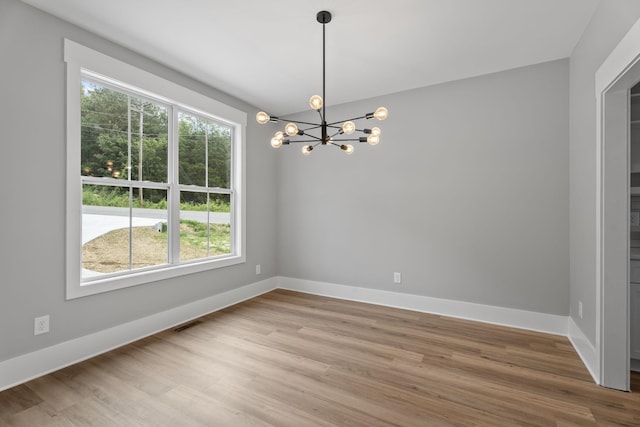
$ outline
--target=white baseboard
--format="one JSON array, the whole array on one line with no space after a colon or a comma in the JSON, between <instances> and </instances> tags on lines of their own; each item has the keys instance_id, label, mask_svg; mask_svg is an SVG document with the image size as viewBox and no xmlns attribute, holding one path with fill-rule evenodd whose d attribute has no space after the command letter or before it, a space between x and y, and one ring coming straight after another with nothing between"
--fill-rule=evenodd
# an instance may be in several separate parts
<instances>
[{"instance_id":1,"label":"white baseboard","mask_svg":"<svg viewBox=\"0 0 640 427\"><path fill-rule=\"evenodd\" d=\"M640 372L640 360L638 359L631 359L631 363L630 365L631 371L638 372Z\"/></svg>"},{"instance_id":2,"label":"white baseboard","mask_svg":"<svg viewBox=\"0 0 640 427\"><path fill-rule=\"evenodd\" d=\"M568 337L571 343L596 383L600 385L598 356L595 348L591 342L582 331L571 317L569 317L568 324Z\"/></svg>"},{"instance_id":3,"label":"white baseboard","mask_svg":"<svg viewBox=\"0 0 640 427\"><path fill-rule=\"evenodd\" d=\"M164 330L273 290L277 288L277 279L274 277L225 292L140 319L61 343L4 361L0 362L0 391L1 391L62 368L87 359Z\"/></svg>"},{"instance_id":4,"label":"white baseboard","mask_svg":"<svg viewBox=\"0 0 640 427\"><path fill-rule=\"evenodd\" d=\"M594 379L598 384L596 351L572 319L564 316L437 298L285 277L273 277L143 318L0 362L0 391L122 346L134 341L278 288L325 296L453 317L560 335L568 337Z\"/></svg>"},{"instance_id":5,"label":"white baseboard","mask_svg":"<svg viewBox=\"0 0 640 427\"><path fill-rule=\"evenodd\" d=\"M566 316L534 312L438 298L379 290L292 278L281 276L277 278L279 288L331 297L405 309L494 324L566 336L568 332L568 325Z\"/></svg>"}]
</instances>

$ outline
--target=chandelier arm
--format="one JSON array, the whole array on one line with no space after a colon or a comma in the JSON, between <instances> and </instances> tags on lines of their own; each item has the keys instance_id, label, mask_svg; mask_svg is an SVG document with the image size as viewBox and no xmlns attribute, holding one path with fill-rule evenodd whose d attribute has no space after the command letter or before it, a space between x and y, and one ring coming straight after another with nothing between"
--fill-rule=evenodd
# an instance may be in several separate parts
<instances>
[{"instance_id":1,"label":"chandelier arm","mask_svg":"<svg viewBox=\"0 0 640 427\"><path fill-rule=\"evenodd\" d=\"M306 134L305 132L305 136L307 136L313 139L318 141L322 141L322 138L316 136L312 134Z\"/></svg>"},{"instance_id":2,"label":"chandelier arm","mask_svg":"<svg viewBox=\"0 0 640 427\"><path fill-rule=\"evenodd\" d=\"M309 128L303 129L303 132L305 132L305 135L307 131L312 130L319 129L323 126L318 124L319 125L314 125L314 126Z\"/></svg>"},{"instance_id":3,"label":"chandelier arm","mask_svg":"<svg viewBox=\"0 0 640 427\"><path fill-rule=\"evenodd\" d=\"M368 118L367 114L363 116L346 119L336 122L328 123L327 126L331 126L346 122L347 121L353 121Z\"/></svg>"},{"instance_id":4,"label":"chandelier arm","mask_svg":"<svg viewBox=\"0 0 640 427\"><path fill-rule=\"evenodd\" d=\"M321 142L320 138L315 138L315 139L297 140L289 140L290 145L291 144L296 143L321 143Z\"/></svg>"},{"instance_id":5,"label":"chandelier arm","mask_svg":"<svg viewBox=\"0 0 640 427\"><path fill-rule=\"evenodd\" d=\"M287 122L289 122L297 124L303 124L317 127L321 126L320 124L316 123L308 122L297 120L285 118L279 118L279 120Z\"/></svg>"}]
</instances>

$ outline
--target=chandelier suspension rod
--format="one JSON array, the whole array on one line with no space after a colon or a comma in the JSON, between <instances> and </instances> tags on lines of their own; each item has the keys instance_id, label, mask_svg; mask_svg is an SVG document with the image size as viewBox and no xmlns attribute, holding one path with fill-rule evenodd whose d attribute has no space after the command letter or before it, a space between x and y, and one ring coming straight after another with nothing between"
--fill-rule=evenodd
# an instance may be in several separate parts
<instances>
[{"instance_id":1,"label":"chandelier suspension rod","mask_svg":"<svg viewBox=\"0 0 640 427\"><path fill-rule=\"evenodd\" d=\"M325 33L326 23L324 22L322 23L323 33L323 52L322 56L323 70L323 92L322 97L323 101L323 124L327 125L326 124L326 67L326 51L325 44L326 46Z\"/></svg>"},{"instance_id":2,"label":"chandelier suspension rod","mask_svg":"<svg viewBox=\"0 0 640 427\"><path fill-rule=\"evenodd\" d=\"M321 139L323 143L328 143L329 138L327 134L326 115L326 51L326 22L324 22L328 20L323 17L322 19L323 39L323 46L322 59L323 67L322 71L323 75L323 91L322 96L323 102L321 124Z\"/></svg>"}]
</instances>

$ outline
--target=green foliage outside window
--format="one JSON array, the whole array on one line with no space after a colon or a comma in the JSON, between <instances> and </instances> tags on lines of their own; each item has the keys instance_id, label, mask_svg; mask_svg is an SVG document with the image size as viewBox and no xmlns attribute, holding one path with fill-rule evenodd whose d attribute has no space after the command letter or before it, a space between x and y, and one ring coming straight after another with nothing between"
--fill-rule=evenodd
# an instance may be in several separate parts
<instances>
[{"instance_id":1,"label":"green foliage outside window","mask_svg":"<svg viewBox=\"0 0 640 427\"><path fill-rule=\"evenodd\" d=\"M104 177L161 182L168 182L168 112L166 107L83 80L81 90L81 174L85 176ZM180 113L178 135L179 163L179 184L226 188L230 188L231 130L227 127L191 114ZM100 196L112 201L117 199L128 202L128 192L123 188L112 188ZM145 190L144 196L136 194L136 198L142 205L163 203L149 190ZM181 201L193 205L191 210L198 210L199 200L185 200ZM103 200L99 203L104 206L120 206ZM83 199L90 203L92 195L83 195Z\"/></svg>"}]
</instances>

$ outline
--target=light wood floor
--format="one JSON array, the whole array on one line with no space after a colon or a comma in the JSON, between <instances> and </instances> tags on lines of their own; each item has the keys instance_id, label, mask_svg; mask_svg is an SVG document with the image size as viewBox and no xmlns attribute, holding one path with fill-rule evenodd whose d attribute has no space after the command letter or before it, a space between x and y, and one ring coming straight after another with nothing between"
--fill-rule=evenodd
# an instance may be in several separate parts
<instances>
[{"instance_id":1,"label":"light wood floor","mask_svg":"<svg viewBox=\"0 0 640 427\"><path fill-rule=\"evenodd\" d=\"M566 338L425 314L279 290L201 318L197 324L181 331L167 331L0 393L0 425L47 426L245 426L433 426L464 425L487 426L545 426L640 425L640 393L625 393L597 387ZM640 376L633 374L633 386L640 387Z\"/></svg>"}]
</instances>

